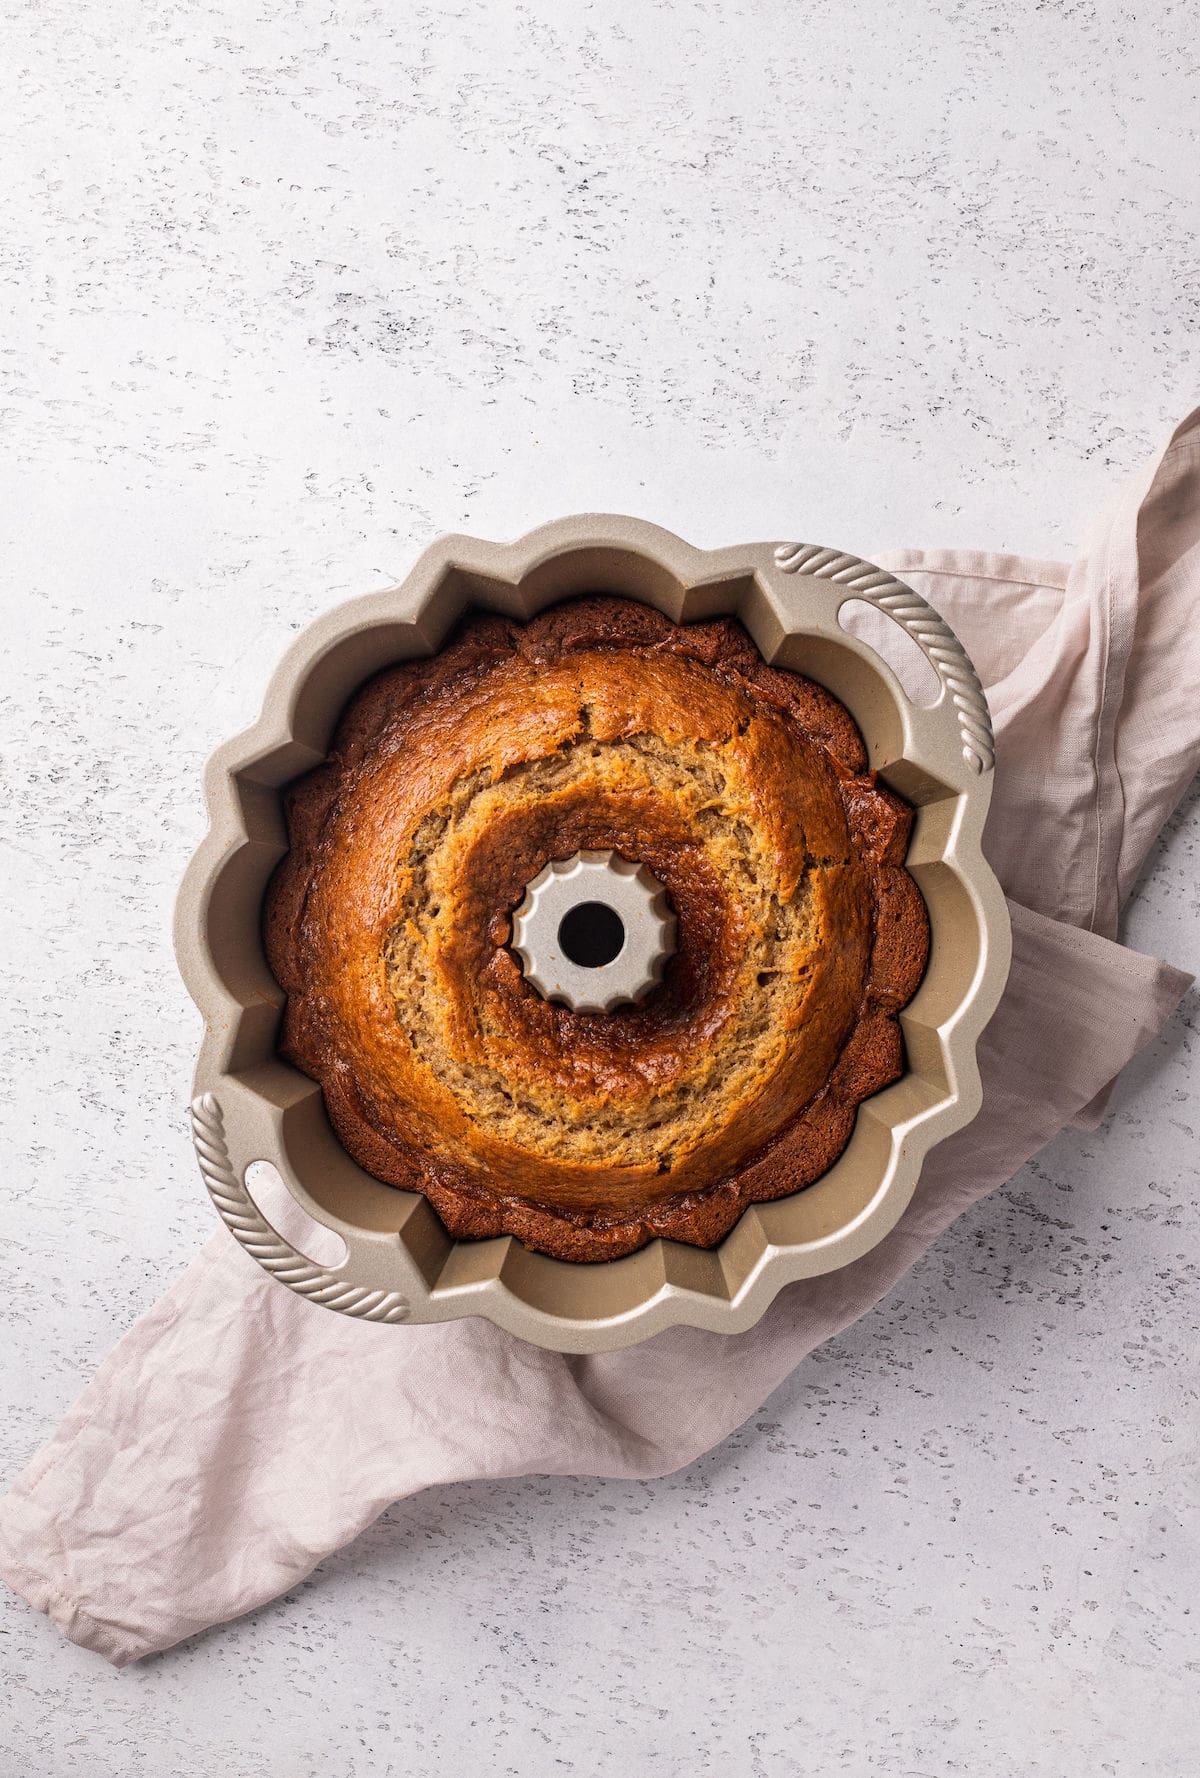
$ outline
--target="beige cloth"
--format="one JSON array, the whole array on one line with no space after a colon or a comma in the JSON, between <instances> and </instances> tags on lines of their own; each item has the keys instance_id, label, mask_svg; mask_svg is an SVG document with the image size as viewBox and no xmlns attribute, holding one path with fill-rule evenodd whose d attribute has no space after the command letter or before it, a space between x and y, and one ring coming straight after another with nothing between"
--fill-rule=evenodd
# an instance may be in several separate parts
<instances>
[{"instance_id":1,"label":"beige cloth","mask_svg":"<svg viewBox=\"0 0 1200 1778\"><path fill-rule=\"evenodd\" d=\"M1167 1019L1191 978L1115 943L1117 915L1155 835L1199 764L1200 409L1104 519L1073 569L998 555L904 551L884 563L927 594L961 636L987 685L999 737L996 791L986 848L1011 898L1015 953L1010 985L979 1049L986 1094L977 1120L931 1155L910 1208L880 1247L842 1272L785 1289L754 1330L729 1338L678 1328L627 1352L581 1359L543 1352L476 1320L428 1328L363 1325L309 1304L267 1278L222 1230L109 1357L55 1435L0 1504L0 1573L71 1638L124 1665L285 1592L398 1498L449 1480L545 1473L656 1477L691 1461L741 1423L808 1352L875 1305L961 1211L1005 1180L1068 1122L1095 1125L1113 1076Z\"/></svg>"}]
</instances>

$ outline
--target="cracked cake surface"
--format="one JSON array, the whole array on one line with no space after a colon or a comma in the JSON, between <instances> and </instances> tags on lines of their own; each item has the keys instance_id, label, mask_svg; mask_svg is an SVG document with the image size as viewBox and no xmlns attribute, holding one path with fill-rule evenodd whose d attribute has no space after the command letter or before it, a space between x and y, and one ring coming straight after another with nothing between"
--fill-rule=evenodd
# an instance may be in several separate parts
<instances>
[{"instance_id":1,"label":"cracked cake surface","mask_svg":"<svg viewBox=\"0 0 1200 1778\"><path fill-rule=\"evenodd\" d=\"M788 1195L820 1177L847 1145L859 1102L897 1078L904 1064L896 1014L916 989L929 952L925 905L904 864L913 811L869 772L861 738L845 706L803 675L769 667L736 619L680 625L634 600L588 595L551 608L525 624L490 614L469 615L435 656L390 668L362 687L343 712L326 763L291 785L285 800L289 846L269 885L263 921L269 961L287 996L280 1050L322 1086L330 1119L348 1153L381 1181L424 1193L455 1237L515 1236L533 1249L579 1262L616 1258L659 1236L712 1247L750 1203ZM646 865L670 895L677 943L660 984L641 1002L594 1014L547 1001L526 981L511 946L513 911L547 861L610 848Z\"/></svg>"}]
</instances>

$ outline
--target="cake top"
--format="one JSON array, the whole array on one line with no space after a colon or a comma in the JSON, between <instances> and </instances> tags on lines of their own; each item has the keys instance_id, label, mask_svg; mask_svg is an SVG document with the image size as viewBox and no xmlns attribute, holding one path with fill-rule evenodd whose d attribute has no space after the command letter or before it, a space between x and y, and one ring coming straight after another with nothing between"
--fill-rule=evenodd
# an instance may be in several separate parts
<instances>
[{"instance_id":1,"label":"cake top","mask_svg":"<svg viewBox=\"0 0 1200 1778\"><path fill-rule=\"evenodd\" d=\"M544 1253L579 1260L619 1257L658 1235L711 1246L751 1203L801 1188L829 1166L850 1136L856 1103L897 1076L903 1062L895 1014L917 984L929 950L924 905L903 865L912 812L868 771L860 735L844 706L807 678L769 667L734 619L681 626L636 601L589 595L552 608L526 624L483 613L470 616L433 659L407 662L374 678L346 707L326 763L293 786L286 801L290 847L268 889L265 928L270 963L287 994L282 1053L321 1083L330 1117L348 1152L381 1180L425 1193L455 1236L512 1234ZM671 956L644 998L593 1012L548 998L523 971L512 919L546 866L589 852L612 852L662 886L673 921Z\"/></svg>"}]
</instances>

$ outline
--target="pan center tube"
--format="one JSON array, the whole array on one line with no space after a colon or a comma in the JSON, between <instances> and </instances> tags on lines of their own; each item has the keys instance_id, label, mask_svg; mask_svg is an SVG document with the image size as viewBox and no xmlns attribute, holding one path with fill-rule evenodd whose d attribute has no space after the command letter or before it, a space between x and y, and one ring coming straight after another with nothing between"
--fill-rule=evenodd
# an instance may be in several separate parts
<instances>
[{"instance_id":1,"label":"pan center tube","mask_svg":"<svg viewBox=\"0 0 1200 1778\"><path fill-rule=\"evenodd\" d=\"M531 986L547 1000L563 1003L576 1012L610 1012L620 1005L641 1000L660 981L675 944L676 923L665 889L645 864L629 860L616 851L582 850L567 858L550 861L529 884L513 919L512 947Z\"/></svg>"}]
</instances>

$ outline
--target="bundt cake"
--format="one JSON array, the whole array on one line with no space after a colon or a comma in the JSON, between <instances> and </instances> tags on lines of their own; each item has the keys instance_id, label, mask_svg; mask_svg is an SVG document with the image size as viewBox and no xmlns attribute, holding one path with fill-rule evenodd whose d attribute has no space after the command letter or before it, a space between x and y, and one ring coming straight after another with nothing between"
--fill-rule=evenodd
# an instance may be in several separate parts
<instances>
[{"instance_id":1,"label":"bundt cake","mask_svg":"<svg viewBox=\"0 0 1200 1778\"><path fill-rule=\"evenodd\" d=\"M735 619L680 625L634 599L586 595L552 607L525 624L492 614L470 614L436 655L390 668L361 688L343 713L326 762L291 785L285 800L289 847L270 882L264 910L268 959L287 997L280 1050L322 1086L329 1117L347 1151L377 1179L426 1195L450 1233L460 1239L512 1234L531 1249L575 1262L615 1259L660 1236L708 1248L723 1238L748 1204L799 1191L828 1169L849 1141L858 1104L903 1071L898 1012L919 984L930 943L924 903L904 864L913 811L869 772L862 740L846 708L811 680L767 665ZM646 867L670 900L674 951L645 998L604 1012L572 1010L532 986L513 947L513 916L532 881L550 862L605 849Z\"/></svg>"}]
</instances>

